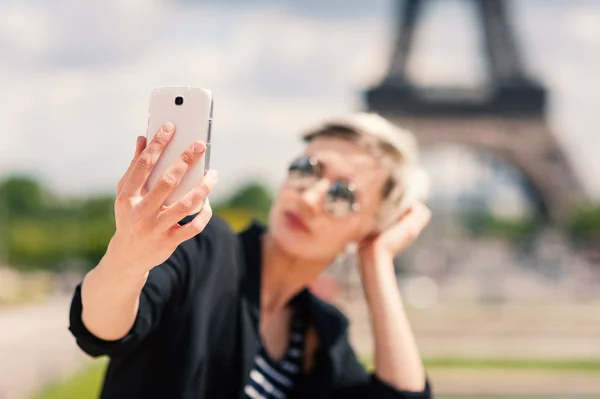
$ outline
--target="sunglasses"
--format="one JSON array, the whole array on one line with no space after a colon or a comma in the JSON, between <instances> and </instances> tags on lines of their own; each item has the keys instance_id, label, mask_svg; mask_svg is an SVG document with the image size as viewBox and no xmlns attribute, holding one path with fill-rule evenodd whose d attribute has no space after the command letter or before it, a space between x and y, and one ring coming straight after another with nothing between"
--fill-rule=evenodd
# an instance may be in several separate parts
<instances>
[{"instance_id":1,"label":"sunglasses","mask_svg":"<svg viewBox=\"0 0 600 399\"><path fill-rule=\"evenodd\" d=\"M329 187L326 193L324 207L326 212L335 217L344 217L358 211L360 208L356 198L356 190L355 186L352 182L342 179L330 183ZM311 187L323 178L322 176L323 166L318 159L308 156L300 156L293 161L289 167L288 172L288 184L292 187L299 190L305 190Z\"/></svg>"}]
</instances>

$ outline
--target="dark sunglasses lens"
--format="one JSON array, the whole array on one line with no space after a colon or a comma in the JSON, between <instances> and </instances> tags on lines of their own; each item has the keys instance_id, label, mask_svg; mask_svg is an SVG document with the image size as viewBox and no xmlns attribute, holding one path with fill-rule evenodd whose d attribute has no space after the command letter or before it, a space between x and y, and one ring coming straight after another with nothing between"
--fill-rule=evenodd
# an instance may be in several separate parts
<instances>
[{"instance_id":1,"label":"dark sunglasses lens","mask_svg":"<svg viewBox=\"0 0 600 399\"><path fill-rule=\"evenodd\" d=\"M354 191L348 182L339 181L334 183L333 183L327 193L325 206L328 212L335 216L347 216L353 209L355 201L356 201Z\"/></svg>"},{"instance_id":2,"label":"dark sunglasses lens","mask_svg":"<svg viewBox=\"0 0 600 399\"><path fill-rule=\"evenodd\" d=\"M318 175L318 164L312 158L308 157L300 157L293 161L289 168L289 177L294 186L300 188L307 187L314 182Z\"/></svg>"},{"instance_id":3,"label":"dark sunglasses lens","mask_svg":"<svg viewBox=\"0 0 600 399\"><path fill-rule=\"evenodd\" d=\"M307 157L300 157L293 161L289 168L289 172L298 175L315 175L317 171L317 167L316 163L311 158Z\"/></svg>"}]
</instances>

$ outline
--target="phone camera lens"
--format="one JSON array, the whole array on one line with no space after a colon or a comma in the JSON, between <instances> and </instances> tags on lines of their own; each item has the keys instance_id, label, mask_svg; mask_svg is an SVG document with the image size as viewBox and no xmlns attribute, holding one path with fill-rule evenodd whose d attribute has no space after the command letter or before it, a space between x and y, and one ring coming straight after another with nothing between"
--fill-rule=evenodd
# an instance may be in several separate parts
<instances>
[{"instance_id":1,"label":"phone camera lens","mask_svg":"<svg viewBox=\"0 0 600 399\"><path fill-rule=\"evenodd\" d=\"M182 105L184 101L183 97L178 96L178 97L175 98L175 104L178 105Z\"/></svg>"}]
</instances>

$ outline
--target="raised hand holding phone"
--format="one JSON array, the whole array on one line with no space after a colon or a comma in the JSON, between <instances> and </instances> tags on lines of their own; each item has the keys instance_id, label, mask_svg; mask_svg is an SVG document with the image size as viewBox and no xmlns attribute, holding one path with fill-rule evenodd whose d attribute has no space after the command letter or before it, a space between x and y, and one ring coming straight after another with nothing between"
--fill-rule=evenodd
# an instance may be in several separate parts
<instances>
[{"instance_id":1,"label":"raised hand holding phone","mask_svg":"<svg viewBox=\"0 0 600 399\"><path fill-rule=\"evenodd\" d=\"M106 254L116 257L124 264L136 264L136 268L149 269L165 261L179 244L202 231L208 222L212 213L210 206L206 203L208 194L216 182L216 172L207 173L209 165L210 155L213 97L210 90L197 87L173 86L157 88L151 92L146 138L139 136L135 155L128 170L118 185L115 207L116 231ZM185 217L196 213L198 217L183 227L177 223Z\"/></svg>"},{"instance_id":2,"label":"raised hand holding phone","mask_svg":"<svg viewBox=\"0 0 600 399\"><path fill-rule=\"evenodd\" d=\"M210 128L212 120L212 97L209 91L197 88L172 87L157 89L152 93L146 137L138 136L135 153L127 170L118 183L115 204L116 231L110 241L106 252L99 264L86 275L81 286L82 310L81 319L89 331L99 338L110 341L122 338L132 327L138 311L140 296L151 269L165 262L181 243L203 231L212 216L212 211L207 199L217 180L216 171L208 171L210 144ZM197 213L193 220L184 225L178 224L184 217Z\"/></svg>"},{"instance_id":3,"label":"raised hand holding phone","mask_svg":"<svg viewBox=\"0 0 600 399\"><path fill-rule=\"evenodd\" d=\"M216 171L209 171L200 182L178 200L167 206L164 202L177 188L185 176L204 155L206 151L206 144L201 141L193 142L165 171L151 188L147 189L147 180L175 133L176 127L170 122L166 122L147 145L145 137L138 137L135 154L127 171L117 185L117 197L115 203L116 232L109 245L107 255L117 258L122 266L147 271L165 261L173 252L179 244L202 231L212 216L212 211L208 202L191 222L182 226L178 222L202 205L217 181Z\"/></svg>"}]
</instances>

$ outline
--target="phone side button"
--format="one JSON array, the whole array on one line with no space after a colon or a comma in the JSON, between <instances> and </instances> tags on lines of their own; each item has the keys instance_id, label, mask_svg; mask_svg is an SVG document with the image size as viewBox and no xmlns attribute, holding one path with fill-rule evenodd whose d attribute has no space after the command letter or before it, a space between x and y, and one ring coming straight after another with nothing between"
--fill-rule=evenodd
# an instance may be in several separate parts
<instances>
[{"instance_id":1,"label":"phone side button","mask_svg":"<svg viewBox=\"0 0 600 399\"><path fill-rule=\"evenodd\" d=\"M209 119L208 122L208 130L207 139L207 143L209 143L211 142L212 126L212 119Z\"/></svg>"}]
</instances>

